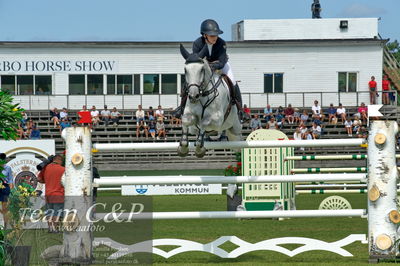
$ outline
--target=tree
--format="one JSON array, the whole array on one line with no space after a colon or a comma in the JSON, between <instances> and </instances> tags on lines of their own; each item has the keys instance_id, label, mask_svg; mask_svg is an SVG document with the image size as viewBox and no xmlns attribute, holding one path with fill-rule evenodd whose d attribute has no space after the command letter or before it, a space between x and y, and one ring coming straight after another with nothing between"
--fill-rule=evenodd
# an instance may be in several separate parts
<instances>
[{"instance_id":1,"label":"tree","mask_svg":"<svg viewBox=\"0 0 400 266\"><path fill-rule=\"evenodd\" d=\"M397 62L400 62L400 43L396 40L392 42L389 42L386 44L387 48L392 55L396 58Z\"/></svg>"}]
</instances>

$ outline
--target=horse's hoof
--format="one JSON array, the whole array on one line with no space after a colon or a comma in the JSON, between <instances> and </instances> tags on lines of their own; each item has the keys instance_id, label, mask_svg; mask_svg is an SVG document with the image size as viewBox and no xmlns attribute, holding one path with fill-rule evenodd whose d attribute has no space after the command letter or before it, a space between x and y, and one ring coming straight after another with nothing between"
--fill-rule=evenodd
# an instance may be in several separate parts
<instances>
[{"instance_id":1,"label":"horse's hoof","mask_svg":"<svg viewBox=\"0 0 400 266\"><path fill-rule=\"evenodd\" d=\"M196 147L195 154L197 158L203 158L206 153L206 148L204 147L199 148L201 147L197 148Z\"/></svg>"},{"instance_id":2,"label":"horse's hoof","mask_svg":"<svg viewBox=\"0 0 400 266\"><path fill-rule=\"evenodd\" d=\"M188 153L189 150L188 147L179 146L177 152L180 157L186 157Z\"/></svg>"}]
</instances>

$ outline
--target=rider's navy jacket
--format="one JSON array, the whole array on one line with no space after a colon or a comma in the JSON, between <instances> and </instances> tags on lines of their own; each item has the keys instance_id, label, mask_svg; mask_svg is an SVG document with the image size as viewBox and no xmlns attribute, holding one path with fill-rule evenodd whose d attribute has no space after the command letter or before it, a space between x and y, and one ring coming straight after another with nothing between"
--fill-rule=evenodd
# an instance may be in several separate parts
<instances>
[{"instance_id":1,"label":"rider's navy jacket","mask_svg":"<svg viewBox=\"0 0 400 266\"><path fill-rule=\"evenodd\" d=\"M211 56L207 48L207 54L206 58L210 63L215 61L219 61L212 64L214 69L222 69L228 61L228 57L226 53L226 44L224 40L220 38L218 38L216 42L212 47ZM193 53L199 53L203 48L206 44L205 38L204 37L200 37L194 41L193 46Z\"/></svg>"}]
</instances>

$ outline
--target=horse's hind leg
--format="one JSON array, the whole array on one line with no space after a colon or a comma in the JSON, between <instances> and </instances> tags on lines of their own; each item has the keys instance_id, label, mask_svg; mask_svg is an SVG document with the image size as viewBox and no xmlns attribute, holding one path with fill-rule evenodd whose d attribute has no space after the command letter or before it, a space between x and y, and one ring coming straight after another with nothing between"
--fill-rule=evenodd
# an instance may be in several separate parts
<instances>
[{"instance_id":1,"label":"horse's hind leg","mask_svg":"<svg viewBox=\"0 0 400 266\"><path fill-rule=\"evenodd\" d=\"M188 137L188 128L187 126L183 126L182 129L182 134L179 146L177 152L180 157L184 157L187 156L189 149L188 144L189 146Z\"/></svg>"},{"instance_id":2,"label":"horse's hind leg","mask_svg":"<svg viewBox=\"0 0 400 266\"><path fill-rule=\"evenodd\" d=\"M204 140L205 132L204 130L200 130L196 141L196 146L195 153L196 157L201 158L205 156L206 150L204 146Z\"/></svg>"}]
</instances>

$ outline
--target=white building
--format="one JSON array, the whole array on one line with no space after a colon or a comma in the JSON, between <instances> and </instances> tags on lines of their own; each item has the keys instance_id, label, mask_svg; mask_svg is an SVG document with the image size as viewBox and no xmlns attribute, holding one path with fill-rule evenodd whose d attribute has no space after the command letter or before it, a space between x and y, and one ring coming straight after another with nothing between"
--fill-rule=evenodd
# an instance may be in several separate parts
<instances>
[{"instance_id":1,"label":"white building","mask_svg":"<svg viewBox=\"0 0 400 266\"><path fill-rule=\"evenodd\" d=\"M371 76L375 76L379 85L381 81L382 69L383 41L378 38L378 18L366 18L364 19L320 19L276 20L244 20L232 26L233 41L228 43L228 52L235 76L240 83L244 101L251 107L263 107L268 103L274 106L291 103L295 106L311 106L314 99L319 99L324 106L341 102L345 105L357 105L362 101L368 102L368 82ZM21 103L23 108L35 110L45 110L53 107L75 109L80 109L84 104L101 108L104 104L121 109L136 109L139 103L145 107L161 105L165 108L176 107L179 101L179 94L184 78L182 74L184 61L179 52L179 42L0 42L0 87L15 94L15 101ZM191 48L191 43L184 42L185 47Z\"/></svg>"}]
</instances>

